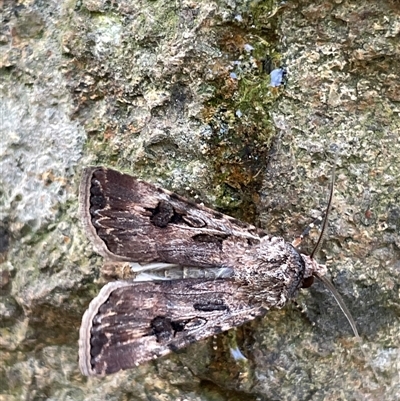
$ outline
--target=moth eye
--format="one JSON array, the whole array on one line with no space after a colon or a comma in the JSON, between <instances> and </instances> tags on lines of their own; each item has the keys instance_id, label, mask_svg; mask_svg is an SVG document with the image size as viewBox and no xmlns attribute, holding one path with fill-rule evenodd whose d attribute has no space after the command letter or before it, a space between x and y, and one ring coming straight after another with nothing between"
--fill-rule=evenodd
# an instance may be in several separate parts
<instances>
[{"instance_id":1,"label":"moth eye","mask_svg":"<svg viewBox=\"0 0 400 401\"><path fill-rule=\"evenodd\" d=\"M309 288L314 282L314 277L312 276L305 278L302 283L302 288Z\"/></svg>"}]
</instances>

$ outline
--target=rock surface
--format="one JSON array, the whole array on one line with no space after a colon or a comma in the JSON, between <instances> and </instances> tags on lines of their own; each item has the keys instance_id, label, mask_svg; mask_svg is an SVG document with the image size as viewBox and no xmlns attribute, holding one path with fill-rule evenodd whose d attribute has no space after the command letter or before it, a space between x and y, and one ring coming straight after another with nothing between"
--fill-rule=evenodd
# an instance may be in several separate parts
<instances>
[{"instance_id":1,"label":"rock surface","mask_svg":"<svg viewBox=\"0 0 400 401\"><path fill-rule=\"evenodd\" d=\"M0 400L14 400L397 400L400 386L400 324L399 320L400 244L400 98L400 7L398 1L286 1L277 6L268 2L146 2L86 0L66 2L4 2L0 37L2 113L1 133L0 318ZM100 273L102 261L92 250L79 222L77 188L81 169L89 164L104 164L128 171L264 228L290 241L324 211L330 178L336 157L335 201L325 244L319 257L328 266L332 280L353 313L363 340L358 344L332 298L318 283L301 294L297 302L306 310L305 318L291 305L243 327L190 347L181 353L102 379L87 379L80 374L77 363L77 341L81 315L104 281ZM283 66L287 69L287 86L270 89L268 71ZM303 251L308 254L318 233L313 232Z\"/></svg>"}]
</instances>

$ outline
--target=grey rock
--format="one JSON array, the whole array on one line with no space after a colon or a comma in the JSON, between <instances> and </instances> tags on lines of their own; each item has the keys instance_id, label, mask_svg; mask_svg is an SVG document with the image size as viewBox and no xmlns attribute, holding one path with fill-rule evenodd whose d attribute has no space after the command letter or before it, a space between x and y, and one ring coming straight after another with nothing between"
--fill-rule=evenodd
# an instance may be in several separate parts
<instances>
[{"instance_id":1,"label":"grey rock","mask_svg":"<svg viewBox=\"0 0 400 401\"><path fill-rule=\"evenodd\" d=\"M397 400L399 389L399 211L399 87L398 6L393 1L351 2L284 2L272 11L264 3L238 2L179 4L167 2L94 1L24 4L5 1L0 39L1 82L0 215L7 237L0 261L5 283L1 287L0 400L329 400ZM193 346L179 354L103 379L86 379L78 372L77 343L81 315L104 281L100 274L101 258L94 254L79 223L77 191L81 168L90 164L104 164L130 172L267 229L290 240L324 210L332 167L337 153L335 200L326 242L319 257L328 266L332 280L354 314L363 342L356 344L346 321L325 289L318 284L302 293L298 301L306 311L306 318L290 305L282 311L271 311L265 318ZM267 53L290 68L288 87L276 94L269 92L269 77L258 68ZM246 359L234 361L229 350L238 348ZM317 233L313 233L303 252L310 252ZM245 51L244 44L252 46L251 54ZM239 79L229 77L233 71Z\"/></svg>"}]
</instances>

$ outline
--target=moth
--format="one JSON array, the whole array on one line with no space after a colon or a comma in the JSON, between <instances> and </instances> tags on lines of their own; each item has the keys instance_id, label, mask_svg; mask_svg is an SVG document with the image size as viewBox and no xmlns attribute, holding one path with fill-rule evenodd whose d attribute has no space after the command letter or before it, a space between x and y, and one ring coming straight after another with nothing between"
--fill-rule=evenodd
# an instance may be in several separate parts
<instances>
[{"instance_id":1,"label":"moth","mask_svg":"<svg viewBox=\"0 0 400 401\"><path fill-rule=\"evenodd\" d=\"M311 285L313 277L322 278L332 291L358 337L355 324L340 297L324 277L326 268L317 263L313 257L299 253L296 248L282 238L270 236L264 231L131 176L103 167L89 167L84 172L80 187L80 208L84 226L96 252L111 262L132 262L132 268L139 272L151 271L160 267L191 266L206 274L197 278L139 281L116 281L108 283L91 302L82 319L79 342L79 363L82 374L90 376L100 376L131 368L185 347L190 344L240 325L266 313L272 308L281 308L298 293L299 289Z\"/></svg>"}]
</instances>

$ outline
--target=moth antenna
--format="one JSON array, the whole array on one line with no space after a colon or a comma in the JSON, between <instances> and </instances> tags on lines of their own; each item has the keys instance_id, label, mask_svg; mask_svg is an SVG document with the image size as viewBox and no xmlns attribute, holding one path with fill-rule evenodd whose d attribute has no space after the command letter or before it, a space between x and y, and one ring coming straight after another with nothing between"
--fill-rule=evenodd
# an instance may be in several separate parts
<instances>
[{"instance_id":1,"label":"moth antenna","mask_svg":"<svg viewBox=\"0 0 400 401\"><path fill-rule=\"evenodd\" d=\"M343 299L329 279L321 275L314 271L312 275L320 280L331 293L334 298L348 321L353 331L354 335L358 340L360 337L353 317L352 316ZM337 155L336 153L335 161L332 172L331 181L330 191L328 203L319 238L312 252L311 251L310 259L314 259L315 255L319 252L328 224L328 218L329 214L333 201L334 188L335 174Z\"/></svg>"},{"instance_id":2,"label":"moth antenna","mask_svg":"<svg viewBox=\"0 0 400 401\"><path fill-rule=\"evenodd\" d=\"M314 271L313 276L319 279L331 293L337 303L348 321L351 327L355 337L358 342L360 342L361 338L358 332L355 321L349 310L346 305L343 299L329 279L321 275ZM321 229L320 235L316 244L312 252L311 251L310 259L314 259L314 258L318 253L321 247L328 224L328 217L333 203L334 187L335 177L336 163L338 154L336 153L335 161L332 172L331 181L330 192L327 206L325 215ZM369 365L377 382L380 383L380 381L377 373L373 366L369 362ZM361 346L361 350L365 359L368 361L370 359L365 351Z\"/></svg>"},{"instance_id":3,"label":"moth antenna","mask_svg":"<svg viewBox=\"0 0 400 401\"><path fill-rule=\"evenodd\" d=\"M354 335L358 340L360 337L353 317L352 316L343 299L334 286L325 276L321 275L314 271L313 276L319 279L331 293L334 298L348 321L353 331ZM337 155L336 155L334 164L332 172L331 181L330 192L328 202L324 219L322 225L320 234L317 242L313 250L310 255L310 259L314 259L315 256L319 251L323 241L324 237L328 224L328 218L331 207L333 202L334 186L336 165Z\"/></svg>"},{"instance_id":4,"label":"moth antenna","mask_svg":"<svg viewBox=\"0 0 400 401\"><path fill-rule=\"evenodd\" d=\"M355 337L358 339L360 338L354 319L351 314L344 302L344 301L330 280L314 271L313 275L319 279L331 293L342 311L347 319L353 331ZM332 172L331 181L330 192L327 206L325 215L322 226L320 235L316 244L312 252L311 251L310 259L314 259L314 256L319 252L328 224L328 218L329 214L333 201L334 188L337 154L336 155L335 160Z\"/></svg>"},{"instance_id":5,"label":"moth antenna","mask_svg":"<svg viewBox=\"0 0 400 401\"><path fill-rule=\"evenodd\" d=\"M327 208L326 209L325 215L318 240L313 250L310 255L310 258L313 259L318 253L321 247L328 224L328 218L332 205L333 201L334 187L335 178L336 162L337 157L336 156L332 172L331 181L330 191Z\"/></svg>"},{"instance_id":6,"label":"moth antenna","mask_svg":"<svg viewBox=\"0 0 400 401\"><path fill-rule=\"evenodd\" d=\"M331 293L337 303L345 316L347 319L353 331L354 335L357 339L360 339L360 337L353 317L352 316L343 299L329 279L324 276L322 276L315 272L313 275L320 280Z\"/></svg>"},{"instance_id":7,"label":"moth antenna","mask_svg":"<svg viewBox=\"0 0 400 401\"><path fill-rule=\"evenodd\" d=\"M348 321L353 331L355 337L358 342L361 342L361 337L360 337L357 329L356 324L350 312L345 304L343 299L329 279L316 273L312 274L320 280L331 293ZM371 369L377 383L381 383L379 377L374 367L371 363L367 362L367 363ZM366 351L361 347L360 348L362 353L366 361L370 361L370 357Z\"/></svg>"}]
</instances>

